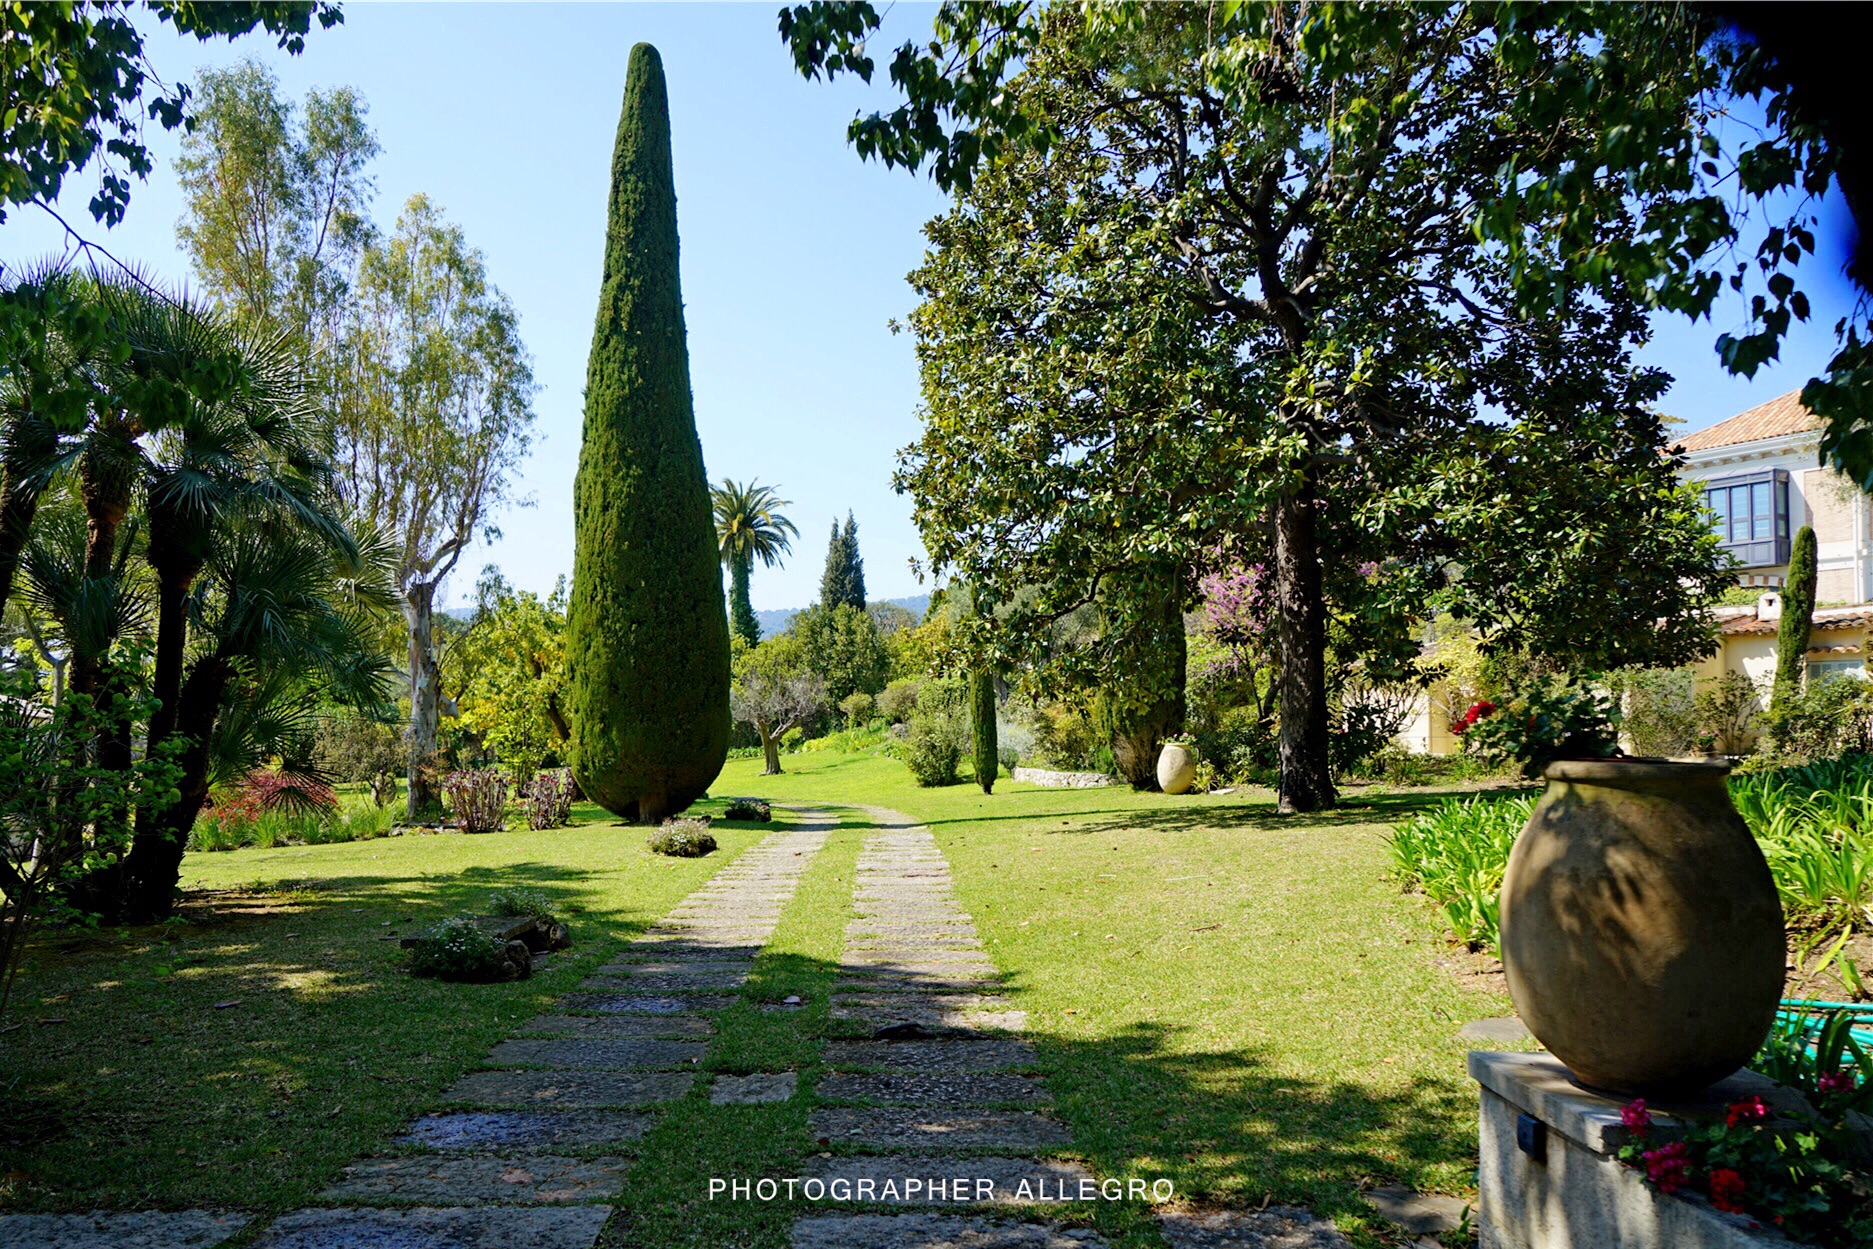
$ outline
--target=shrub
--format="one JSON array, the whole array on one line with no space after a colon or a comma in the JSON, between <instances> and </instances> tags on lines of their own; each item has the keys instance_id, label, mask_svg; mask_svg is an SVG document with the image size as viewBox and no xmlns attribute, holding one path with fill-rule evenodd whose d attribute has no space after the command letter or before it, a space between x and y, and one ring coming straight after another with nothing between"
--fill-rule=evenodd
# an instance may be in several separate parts
<instances>
[{"instance_id":1,"label":"shrub","mask_svg":"<svg viewBox=\"0 0 1873 1249\"><path fill-rule=\"evenodd\" d=\"M1682 756L1690 751L1701 733L1692 670L1688 668L1646 669L1616 674L1612 682L1622 704L1622 727L1637 756Z\"/></svg>"},{"instance_id":2,"label":"shrub","mask_svg":"<svg viewBox=\"0 0 1873 1249\"><path fill-rule=\"evenodd\" d=\"M766 801L755 798L737 798L730 803L723 813L723 818L729 820L760 822L771 822L771 807Z\"/></svg>"},{"instance_id":3,"label":"shrub","mask_svg":"<svg viewBox=\"0 0 1873 1249\"><path fill-rule=\"evenodd\" d=\"M1708 736L1714 746L1727 754L1739 754L1759 711L1758 695L1755 685L1745 673L1730 670L1717 680L1708 683L1696 696L1694 702L1696 726L1699 737Z\"/></svg>"},{"instance_id":4,"label":"shrub","mask_svg":"<svg viewBox=\"0 0 1873 1249\"><path fill-rule=\"evenodd\" d=\"M457 770L446 777L443 787L451 814L464 832L478 834L499 831L505 827L507 787L506 778L493 769Z\"/></svg>"},{"instance_id":5,"label":"shrub","mask_svg":"<svg viewBox=\"0 0 1873 1249\"><path fill-rule=\"evenodd\" d=\"M1417 698L1417 690L1404 687L1381 687L1362 684L1343 692L1330 709L1329 764L1335 777L1350 775L1391 744L1410 721Z\"/></svg>"},{"instance_id":6,"label":"shrub","mask_svg":"<svg viewBox=\"0 0 1873 1249\"><path fill-rule=\"evenodd\" d=\"M1463 737L1466 750L1473 750L1492 762L1515 760L1521 763L1523 775L1536 778L1548 763L1556 760L1605 758L1617 753L1621 710L1611 696L1595 686L1593 675L1536 676L1512 688L1501 704L1484 700L1470 706L1457 730Z\"/></svg>"},{"instance_id":7,"label":"shrub","mask_svg":"<svg viewBox=\"0 0 1873 1249\"><path fill-rule=\"evenodd\" d=\"M1774 755L1793 761L1825 760L1847 754L1866 753L1873 745L1873 684L1852 676L1829 676L1785 691L1770 711L1762 716L1765 743Z\"/></svg>"},{"instance_id":8,"label":"shrub","mask_svg":"<svg viewBox=\"0 0 1873 1249\"><path fill-rule=\"evenodd\" d=\"M1003 745L999 751L999 761L1002 769L1011 775L1013 771L1020 764L1020 753L1018 749L1012 746Z\"/></svg>"},{"instance_id":9,"label":"shrub","mask_svg":"<svg viewBox=\"0 0 1873 1249\"><path fill-rule=\"evenodd\" d=\"M902 748L902 756L918 785L928 787L951 785L957 781L961 750L955 734L949 727L934 718L919 716L912 721L908 735Z\"/></svg>"},{"instance_id":10,"label":"shrub","mask_svg":"<svg viewBox=\"0 0 1873 1249\"><path fill-rule=\"evenodd\" d=\"M571 767L586 797L622 817L651 823L686 808L705 792L721 770L731 731L729 631L710 496L694 416L680 284L667 94L660 56L644 42L631 49L613 160L605 256L588 368L582 447L574 486L575 566L566 632Z\"/></svg>"},{"instance_id":11,"label":"shrub","mask_svg":"<svg viewBox=\"0 0 1873 1249\"><path fill-rule=\"evenodd\" d=\"M875 701L871 694L861 691L851 694L836 705L850 727L859 728L864 727L873 713Z\"/></svg>"},{"instance_id":12,"label":"shrub","mask_svg":"<svg viewBox=\"0 0 1873 1249\"><path fill-rule=\"evenodd\" d=\"M1033 743L1029 753L1040 767L1069 771L1090 770L1110 771L1110 747L1086 710L1074 703L1058 702L1036 707L1033 723Z\"/></svg>"},{"instance_id":13,"label":"shrub","mask_svg":"<svg viewBox=\"0 0 1873 1249\"><path fill-rule=\"evenodd\" d=\"M529 827L533 829L548 829L567 825L573 800L574 786L570 773L564 770L543 770L536 773L526 790L526 808Z\"/></svg>"},{"instance_id":14,"label":"shrub","mask_svg":"<svg viewBox=\"0 0 1873 1249\"><path fill-rule=\"evenodd\" d=\"M648 836L648 846L655 853L677 857L700 857L717 850L717 843L706 820L694 817L668 819Z\"/></svg>"},{"instance_id":15,"label":"shrub","mask_svg":"<svg viewBox=\"0 0 1873 1249\"><path fill-rule=\"evenodd\" d=\"M366 781L381 772L400 774L406 770L408 754L400 726L381 722L353 712L345 711L319 716L314 731L313 754L320 768L339 781L350 782Z\"/></svg>"},{"instance_id":16,"label":"shrub","mask_svg":"<svg viewBox=\"0 0 1873 1249\"><path fill-rule=\"evenodd\" d=\"M903 678L890 682L874 701L874 710L893 724L902 723L908 720L917 707L921 681L909 678Z\"/></svg>"},{"instance_id":17,"label":"shrub","mask_svg":"<svg viewBox=\"0 0 1873 1249\"><path fill-rule=\"evenodd\" d=\"M410 950L410 969L413 974L460 982L493 982L527 977L531 972L531 958L524 943L500 941L467 917L456 917L443 921L428 933L422 934Z\"/></svg>"},{"instance_id":18,"label":"shrub","mask_svg":"<svg viewBox=\"0 0 1873 1249\"><path fill-rule=\"evenodd\" d=\"M514 887L495 891L490 895L488 903L488 914L505 917L526 917L531 916L551 919L553 915L551 901L541 890L519 887Z\"/></svg>"}]
</instances>

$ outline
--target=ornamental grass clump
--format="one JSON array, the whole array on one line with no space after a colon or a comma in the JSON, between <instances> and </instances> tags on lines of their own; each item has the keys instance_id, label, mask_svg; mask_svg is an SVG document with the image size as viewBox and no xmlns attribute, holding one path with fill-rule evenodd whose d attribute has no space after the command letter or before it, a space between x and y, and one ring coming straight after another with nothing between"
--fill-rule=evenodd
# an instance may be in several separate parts
<instances>
[{"instance_id":1,"label":"ornamental grass clump","mask_svg":"<svg viewBox=\"0 0 1873 1249\"><path fill-rule=\"evenodd\" d=\"M494 769L457 770L446 777L443 787L454 822L466 833L489 833L503 830L506 819L507 780Z\"/></svg>"},{"instance_id":2,"label":"ornamental grass clump","mask_svg":"<svg viewBox=\"0 0 1873 1249\"><path fill-rule=\"evenodd\" d=\"M575 788L569 769L537 771L525 791L526 810L529 827L536 830L562 827L568 824Z\"/></svg>"},{"instance_id":3,"label":"ornamental grass clump","mask_svg":"<svg viewBox=\"0 0 1873 1249\"><path fill-rule=\"evenodd\" d=\"M523 942L503 942L466 917L455 917L443 921L421 936L410 949L410 970L415 975L459 982L484 983L523 978L531 973L531 961Z\"/></svg>"},{"instance_id":4,"label":"ornamental grass clump","mask_svg":"<svg viewBox=\"0 0 1873 1249\"><path fill-rule=\"evenodd\" d=\"M770 822L772 817L770 803L756 798L737 798L730 803L723 814L723 819L756 822Z\"/></svg>"},{"instance_id":5,"label":"ornamental grass clump","mask_svg":"<svg viewBox=\"0 0 1873 1249\"><path fill-rule=\"evenodd\" d=\"M489 898L487 914L503 917L529 917L552 918L552 903L545 893L534 889L515 887L495 891Z\"/></svg>"},{"instance_id":6,"label":"ornamental grass clump","mask_svg":"<svg viewBox=\"0 0 1873 1249\"><path fill-rule=\"evenodd\" d=\"M649 848L656 853L676 857L701 857L717 850L717 842L710 831L707 820L694 817L668 819L647 838Z\"/></svg>"}]
</instances>

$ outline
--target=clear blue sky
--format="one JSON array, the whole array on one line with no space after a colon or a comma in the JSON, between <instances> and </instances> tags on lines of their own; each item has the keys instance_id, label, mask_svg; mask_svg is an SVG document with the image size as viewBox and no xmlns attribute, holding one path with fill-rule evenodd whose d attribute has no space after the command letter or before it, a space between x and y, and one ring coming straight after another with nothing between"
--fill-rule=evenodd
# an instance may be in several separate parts
<instances>
[{"instance_id":1,"label":"clear blue sky","mask_svg":"<svg viewBox=\"0 0 1873 1249\"><path fill-rule=\"evenodd\" d=\"M800 80L775 32L777 2L750 4L347 4L343 26L309 36L304 55L290 58L262 39L203 45L155 32L148 52L166 80L253 54L268 63L294 100L312 86L353 85L365 95L383 151L376 164L378 219L387 226L409 194L427 191L485 254L491 278L513 299L540 383L536 446L518 490L536 503L503 515L503 541L472 553L450 588L459 602L482 563L497 561L515 584L543 592L572 567L570 489L577 458L584 374L599 280L608 166L629 47L645 39L661 50L669 83L685 295L697 418L711 479L755 477L779 487L802 536L784 570L757 570L752 593L757 609L799 607L815 599L829 521L855 513L873 598L922 593L908 565L921 552L906 499L889 488L897 450L917 436L917 379L910 339L888 329L914 302L904 277L924 251L920 225L944 204L929 181L859 161L843 140L853 112L888 101L886 91ZM1721 309L1716 326L1662 318L1646 358L1678 377L1663 406L1695 429L1800 385L1825 362L1845 288L1814 276L1815 322L1796 331L1780 362L1747 382L1722 373L1710 344L1739 318L1736 307ZM127 221L106 233L83 212L94 180L77 178L59 206L88 236L178 282L188 275L173 235L181 204L170 165L174 139L151 128L159 170L135 189ZM63 235L44 213L22 208L0 227L0 258L14 260L58 249ZM931 6L898 4L888 14L889 45L926 27ZM1824 269L1838 269L1840 246L1824 239Z\"/></svg>"}]
</instances>

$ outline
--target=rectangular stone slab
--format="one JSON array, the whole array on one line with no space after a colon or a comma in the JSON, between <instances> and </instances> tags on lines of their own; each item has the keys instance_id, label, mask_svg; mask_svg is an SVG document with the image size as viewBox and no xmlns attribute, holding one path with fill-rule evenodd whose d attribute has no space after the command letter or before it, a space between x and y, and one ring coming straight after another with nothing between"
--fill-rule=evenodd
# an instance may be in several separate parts
<instances>
[{"instance_id":1,"label":"rectangular stone slab","mask_svg":"<svg viewBox=\"0 0 1873 1249\"><path fill-rule=\"evenodd\" d=\"M1041 1115L1009 1111L991 1112L945 1111L890 1107L826 1108L811 1114L812 1135L838 1143L881 1149L1043 1149L1071 1144L1071 1134L1063 1124Z\"/></svg>"},{"instance_id":2,"label":"rectangular stone slab","mask_svg":"<svg viewBox=\"0 0 1873 1249\"><path fill-rule=\"evenodd\" d=\"M510 1039L494 1046L486 1060L489 1065L503 1066L518 1065L556 1068L618 1070L654 1068L670 1069L691 1064L705 1055L708 1046L705 1041L639 1039L611 1040L532 1040Z\"/></svg>"},{"instance_id":3,"label":"rectangular stone slab","mask_svg":"<svg viewBox=\"0 0 1873 1249\"><path fill-rule=\"evenodd\" d=\"M605 1014L684 1014L703 1013L725 1009L735 1000L732 996L700 994L679 997L621 994L573 993L560 998L558 1006L570 1013Z\"/></svg>"},{"instance_id":4,"label":"rectangular stone slab","mask_svg":"<svg viewBox=\"0 0 1873 1249\"><path fill-rule=\"evenodd\" d=\"M665 994L701 991L737 990L747 979L747 972L718 973L682 973L650 974L624 977L597 975L588 977L579 984L580 990L588 992L645 993Z\"/></svg>"},{"instance_id":5,"label":"rectangular stone slab","mask_svg":"<svg viewBox=\"0 0 1873 1249\"><path fill-rule=\"evenodd\" d=\"M798 1219L792 1229L791 1249L1105 1249L1106 1242L1090 1230L1043 1223L1009 1223L980 1218L932 1214L824 1214Z\"/></svg>"},{"instance_id":6,"label":"rectangular stone slab","mask_svg":"<svg viewBox=\"0 0 1873 1249\"><path fill-rule=\"evenodd\" d=\"M614 1110L523 1110L443 1112L420 1117L394 1142L444 1150L530 1149L536 1151L612 1145L641 1138L651 1121L651 1114Z\"/></svg>"},{"instance_id":7,"label":"rectangular stone slab","mask_svg":"<svg viewBox=\"0 0 1873 1249\"><path fill-rule=\"evenodd\" d=\"M340 1179L320 1193L320 1200L339 1202L390 1202L400 1204L449 1204L457 1206L488 1204L564 1204L607 1199L621 1188L630 1164L626 1159L614 1157L579 1159L542 1154L474 1155L417 1155L363 1159L346 1167Z\"/></svg>"},{"instance_id":8,"label":"rectangular stone slab","mask_svg":"<svg viewBox=\"0 0 1873 1249\"><path fill-rule=\"evenodd\" d=\"M636 976L746 973L752 969L753 959L731 959L705 958L699 952L696 957L684 959L647 960L638 962L618 961L597 968L593 975L627 977Z\"/></svg>"},{"instance_id":9,"label":"rectangular stone slab","mask_svg":"<svg viewBox=\"0 0 1873 1249\"><path fill-rule=\"evenodd\" d=\"M1024 1042L1000 1038L960 1039L949 1040L899 1041L835 1041L825 1047L825 1058L829 1065L837 1067L936 1072L973 1072L1033 1066L1038 1061L1034 1049Z\"/></svg>"},{"instance_id":10,"label":"rectangular stone slab","mask_svg":"<svg viewBox=\"0 0 1873 1249\"><path fill-rule=\"evenodd\" d=\"M100 1211L80 1214L0 1214L0 1246L28 1249L211 1249L239 1231L249 1222L246 1214L194 1210L169 1212L149 1211L114 1213Z\"/></svg>"},{"instance_id":11,"label":"rectangular stone slab","mask_svg":"<svg viewBox=\"0 0 1873 1249\"><path fill-rule=\"evenodd\" d=\"M1053 1099L1041 1081L1017 1075L968 1073L961 1074L888 1072L869 1074L836 1073L824 1077L816 1087L821 1098L828 1101L867 1101L902 1106L943 1107L987 1106L1014 1103L1033 1105L1051 1104Z\"/></svg>"},{"instance_id":12,"label":"rectangular stone slab","mask_svg":"<svg viewBox=\"0 0 1873 1249\"><path fill-rule=\"evenodd\" d=\"M1077 1200L1082 1182L1093 1182L1092 1174L1076 1162L1015 1157L898 1154L879 1157L838 1157L812 1160L803 1174L830 1181L843 1180L850 1185L852 1202L911 1206L988 1204L1015 1205Z\"/></svg>"},{"instance_id":13,"label":"rectangular stone slab","mask_svg":"<svg viewBox=\"0 0 1873 1249\"><path fill-rule=\"evenodd\" d=\"M304 1209L281 1217L254 1242L255 1249L423 1249L520 1249L591 1249L610 1212L608 1206L586 1206L438 1208L424 1207L396 1210L372 1209Z\"/></svg>"},{"instance_id":14,"label":"rectangular stone slab","mask_svg":"<svg viewBox=\"0 0 1873 1249\"><path fill-rule=\"evenodd\" d=\"M509 1070L476 1072L464 1076L443 1095L451 1103L503 1107L543 1108L560 1107L583 1108L634 1107L672 1100L683 1095L695 1079L694 1072L631 1074L614 1072Z\"/></svg>"},{"instance_id":15,"label":"rectangular stone slab","mask_svg":"<svg viewBox=\"0 0 1873 1249\"><path fill-rule=\"evenodd\" d=\"M652 1015L613 1015L601 1016L549 1015L537 1016L522 1023L516 1031L523 1035L558 1036L600 1039L636 1037L698 1037L710 1035L710 1022L701 1016L678 1014Z\"/></svg>"}]
</instances>

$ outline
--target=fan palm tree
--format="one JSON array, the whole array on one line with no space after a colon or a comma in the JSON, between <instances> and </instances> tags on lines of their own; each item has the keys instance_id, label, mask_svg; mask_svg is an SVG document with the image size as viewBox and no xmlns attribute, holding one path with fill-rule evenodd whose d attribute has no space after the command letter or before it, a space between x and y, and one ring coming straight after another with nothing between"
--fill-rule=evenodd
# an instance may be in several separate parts
<instances>
[{"instance_id":1,"label":"fan palm tree","mask_svg":"<svg viewBox=\"0 0 1873 1249\"><path fill-rule=\"evenodd\" d=\"M778 497L772 487L762 486L752 480L741 485L727 478L711 491L721 561L730 571L729 613L732 630L751 646L759 641L760 630L749 600L749 586L753 563L758 557L766 567L776 566L791 549L790 539L799 535L795 525L777 510L792 504Z\"/></svg>"}]
</instances>

